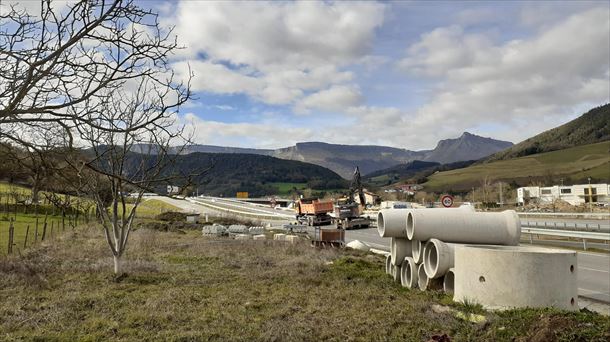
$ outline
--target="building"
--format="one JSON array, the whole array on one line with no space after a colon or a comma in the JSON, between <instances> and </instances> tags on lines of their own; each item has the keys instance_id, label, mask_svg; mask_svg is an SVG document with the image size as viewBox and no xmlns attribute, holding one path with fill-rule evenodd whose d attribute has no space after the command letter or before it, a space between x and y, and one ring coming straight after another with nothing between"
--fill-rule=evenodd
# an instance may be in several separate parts
<instances>
[{"instance_id":1,"label":"building","mask_svg":"<svg viewBox=\"0 0 610 342\"><path fill-rule=\"evenodd\" d=\"M380 202L380 197L374 193L373 193L369 191L365 190L363 191L365 199L367 205L375 205ZM360 203L359 197L357 196L355 196L354 200L358 203Z\"/></svg>"},{"instance_id":2,"label":"building","mask_svg":"<svg viewBox=\"0 0 610 342\"><path fill-rule=\"evenodd\" d=\"M587 203L608 203L610 200L610 186L607 184L580 184L582 185L562 186L540 187L522 187L517 189L517 203L523 205L533 202L537 202L541 204L548 203L558 200L564 201L573 205L577 205Z\"/></svg>"}]
</instances>

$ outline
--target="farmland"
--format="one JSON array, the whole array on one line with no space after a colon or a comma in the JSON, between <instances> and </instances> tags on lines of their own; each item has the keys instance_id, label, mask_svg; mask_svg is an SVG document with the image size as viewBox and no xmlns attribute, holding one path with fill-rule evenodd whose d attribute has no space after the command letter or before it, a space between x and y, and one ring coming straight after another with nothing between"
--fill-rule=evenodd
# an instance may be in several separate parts
<instances>
[{"instance_id":1,"label":"farmland","mask_svg":"<svg viewBox=\"0 0 610 342\"><path fill-rule=\"evenodd\" d=\"M432 175L424 185L428 189L432 191L453 190L468 190L474 186L480 186L482 180L487 177L491 180L515 181L520 184L525 185L532 181L546 177L561 177L565 180L582 181L590 177L605 182L609 182L610 156L608 152L610 148L610 141L600 143L580 146L567 149L518 158L475 165L465 168L441 172Z\"/></svg>"}]
</instances>

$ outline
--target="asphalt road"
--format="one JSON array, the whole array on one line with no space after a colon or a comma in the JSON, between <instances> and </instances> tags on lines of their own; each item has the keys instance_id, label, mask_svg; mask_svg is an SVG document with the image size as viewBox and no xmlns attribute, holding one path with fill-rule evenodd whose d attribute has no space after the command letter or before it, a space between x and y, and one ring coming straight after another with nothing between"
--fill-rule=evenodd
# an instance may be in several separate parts
<instances>
[{"instance_id":1,"label":"asphalt road","mask_svg":"<svg viewBox=\"0 0 610 342\"><path fill-rule=\"evenodd\" d=\"M610 255L598 253L578 252L578 286L579 296L601 302L610 303ZM262 220L269 223L280 225L290 221L291 211L282 210L236 201L214 198L198 198L197 201L221 208L221 210L211 208L204 205L183 200L172 199L164 197L154 197L181 208L186 211L211 214L227 213L223 209L236 210L252 214L271 215L277 215L279 220ZM389 250L389 238L380 238L375 228L350 230L346 232L346 241L359 240L368 244L374 248ZM534 240L534 244L547 245L552 243L556 249L558 244L562 244L566 247L578 248L583 245L578 242L567 242ZM537 218L534 221L541 222L547 221L561 223L565 221L569 223L577 222L582 223L599 223L599 220L582 220L554 218L545 219ZM588 247L595 247L595 244L588 243ZM523 240L524 245L530 240ZM598 244L603 248L603 244Z\"/></svg>"}]
</instances>

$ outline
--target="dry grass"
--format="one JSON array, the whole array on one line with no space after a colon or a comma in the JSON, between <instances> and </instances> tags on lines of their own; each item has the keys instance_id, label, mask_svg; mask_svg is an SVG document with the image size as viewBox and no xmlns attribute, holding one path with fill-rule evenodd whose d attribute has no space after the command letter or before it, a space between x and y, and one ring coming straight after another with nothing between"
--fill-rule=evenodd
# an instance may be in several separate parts
<instances>
[{"instance_id":1,"label":"dry grass","mask_svg":"<svg viewBox=\"0 0 610 342\"><path fill-rule=\"evenodd\" d=\"M202 238L198 232L169 233L140 229L132 234L125 263L127 276L116 282L110 273L113 264L106 244L98 228L62 234L53 245L44 243L28 251L21 257L3 257L0 263L0 340L181 340L266 340L277 341L328 340L393 340L420 341L445 333L455 340L511 340L516 337L534 336L535 323L539 318L560 317L571 324L549 330L558 338L566 340L607 340L608 319L592 313L567 313L551 310L518 310L499 314L485 313L489 322L482 325L465 322L449 314L436 314L430 308L435 303L453 305L444 294L405 290L385 276L382 258L353 251L312 249L306 243L294 245L271 241L240 241ZM455 304L458 309L468 309Z\"/></svg>"}]
</instances>

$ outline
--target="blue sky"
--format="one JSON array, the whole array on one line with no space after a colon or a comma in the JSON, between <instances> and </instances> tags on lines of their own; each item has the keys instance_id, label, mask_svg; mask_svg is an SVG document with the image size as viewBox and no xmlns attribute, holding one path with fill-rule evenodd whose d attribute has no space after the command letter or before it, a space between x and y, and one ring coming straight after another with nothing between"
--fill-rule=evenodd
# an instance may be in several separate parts
<instances>
[{"instance_id":1,"label":"blue sky","mask_svg":"<svg viewBox=\"0 0 610 342\"><path fill-rule=\"evenodd\" d=\"M190 125L197 143L249 147L273 148L289 146L300 141L321 141L351 144L376 144L415 149L433 148L439 139L458 137L464 131L516 142L570 120L592 107L610 102L610 4L606 1L516 2L440 2L245 2L173 1L163 3L141 2L158 8L164 25L174 25L179 41L186 47L172 61L177 72L184 75L189 65L195 76L192 84L197 98L181 110L180 122Z\"/></svg>"}]
</instances>

